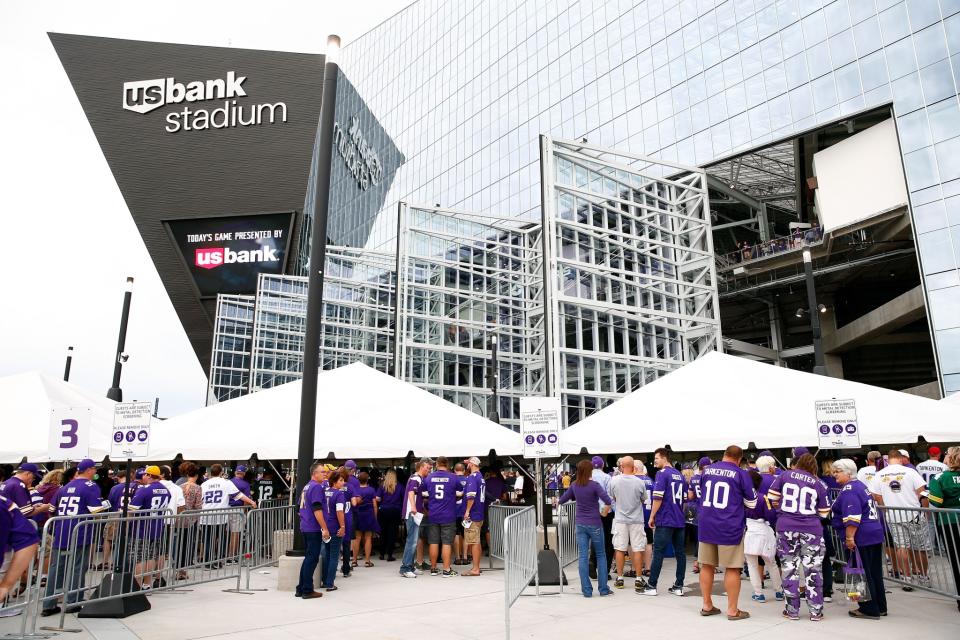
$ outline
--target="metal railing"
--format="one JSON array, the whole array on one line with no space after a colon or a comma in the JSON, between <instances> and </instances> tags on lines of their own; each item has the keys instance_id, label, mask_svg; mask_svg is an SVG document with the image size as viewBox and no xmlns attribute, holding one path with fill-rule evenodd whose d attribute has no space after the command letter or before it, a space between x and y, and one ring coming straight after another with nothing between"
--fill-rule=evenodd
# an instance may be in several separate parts
<instances>
[{"instance_id":1,"label":"metal railing","mask_svg":"<svg viewBox=\"0 0 960 640\"><path fill-rule=\"evenodd\" d=\"M293 535L294 521L298 516L296 507L290 504L270 507L261 507L250 511L245 517L242 568L246 570L245 593L250 591L250 575L253 570L278 563L280 556L293 547ZM240 592L240 578L238 574L236 591Z\"/></svg>"},{"instance_id":2,"label":"metal railing","mask_svg":"<svg viewBox=\"0 0 960 640\"><path fill-rule=\"evenodd\" d=\"M510 608L533 580L539 597L539 583L537 574L536 515L535 506L523 507L507 516L503 523L504 582L505 602L505 619L506 639L510 639Z\"/></svg>"},{"instance_id":3,"label":"metal railing","mask_svg":"<svg viewBox=\"0 0 960 640\"><path fill-rule=\"evenodd\" d=\"M572 501L557 506L557 535L558 557L561 573L563 569L578 560L578 551L576 543L575 510L576 502ZM563 581L561 578L561 594L563 591Z\"/></svg>"},{"instance_id":4,"label":"metal railing","mask_svg":"<svg viewBox=\"0 0 960 640\"><path fill-rule=\"evenodd\" d=\"M24 574L17 583L0 603L0 618L22 616L19 634L8 634L7 637L18 638L28 638L26 628L29 617L28 612L30 604L35 598L39 587L33 568L37 559L38 545L33 545L20 551L30 556L30 564ZM6 573L11 570L15 553L11 550L0 557L0 579L4 578Z\"/></svg>"},{"instance_id":5,"label":"metal railing","mask_svg":"<svg viewBox=\"0 0 960 640\"><path fill-rule=\"evenodd\" d=\"M493 559L505 560L504 531L504 524L507 517L528 507L502 504L498 502L491 505L488 511L488 530L490 534L489 548L490 568L493 568Z\"/></svg>"},{"instance_id":6,"label":"metal railing","mask_svg":"<svg viewBox=\"0 0 960 640\"><path fill-rule=\"evenodd\" d=\"M819 244L823 243L823 228L818 226L795 233L788 236L779 237L734 251L716 256L718 267L722 269L730 269L742 264L772 257Z\"/></svg>"},{"instance_id":7,"label":"metal railing","mask_svg":"<svg viewBox=\"0 0 960 640\"><path fill-rule=\"evenodd\" d=\"M272 498L260 500L257 504L258 509L266 509L276 507L283 507L291 505L291 501L287 498Z\"/></svg>"}]
</instances>

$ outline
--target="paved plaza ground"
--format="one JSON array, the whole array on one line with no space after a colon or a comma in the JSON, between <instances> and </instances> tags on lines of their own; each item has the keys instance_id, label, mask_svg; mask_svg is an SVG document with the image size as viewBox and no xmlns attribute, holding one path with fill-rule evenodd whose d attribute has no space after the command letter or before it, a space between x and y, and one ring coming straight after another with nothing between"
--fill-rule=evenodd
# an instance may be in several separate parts
<instances>
[{"instance_id":1,"label":"paved plaza ground","mask_svg":"<svg viewBox=\"0 0 960 640\"><path fill-rule=\"evenodd\" d=\"M436 633L473 639L493 640L505 637L503 573L495 570L477 578L444 578L425 575L413 580L397 576L397 563L376 562L375 568L358 568L350 579L338 578L339 591L311 601L296 599L292 593L276 591L276 567L253 572L251 586L269 589L249 595L222 592L233 585L223 582L201 585L186 593L160 593L150 596L152 610L123 620L78 619L67 615L67 626L83 630L58 636L80 640L189 640L193 639L270 640L312 639L333 633L358 637L410 639ZM512 638L548 639L621 635L625 624L632 636L661 624L665 630L682 630L682 637L708 637L712 640L775 637L779 640L809 638L813 634L857 638L878 633L904 638L921 633L924 640L960 639L960 613L953 601L922 592L904 593L898 586L890 585L889 616L878 621L851 620L847 615L848 604L841 599L827 605L823 622L787 621L780 616L781 603L741 604L753 618L732 623L723 616L699 617L700 597L692 594L681 598L663 593L654 598L635 595L631 588L616 591L612 597L586 599L580 595L574 566L566 571L571 583L562 595L523 597L511 608ZM19 628L19 618L0 620L0 636ZM672 575L672 559L664 565L664 576ZM715 604L724 609L727 598L717 595ZM696 576L688 573L687 585L696 588ZM41 624L55 623L59 617L41 618ZM542 592L557 592L557 587L543 587ZM749 582L743 581L744 592L749 597Z\"/></svg>"}]
</instances>

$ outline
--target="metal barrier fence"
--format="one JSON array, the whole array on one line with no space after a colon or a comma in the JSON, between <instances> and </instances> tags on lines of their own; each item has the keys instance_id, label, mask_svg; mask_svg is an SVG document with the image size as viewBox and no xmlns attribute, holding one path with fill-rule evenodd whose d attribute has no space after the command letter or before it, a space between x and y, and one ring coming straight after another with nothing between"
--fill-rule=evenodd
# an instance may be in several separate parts
<instances>
[{"instance_id":1,"label":"metal barrier fence","mask_svg":"<svg viewBox=\"0 0 960 640\"><path fill-rule=\"evenodd\" d=\"M492 503L488 511L488 530L490 534L489 549L489 555L490 559L489 566L493 568L493 558L505 560L505 551L503 535L504 531L504 524L507 517L528 507L510 505L498 503Z\"/></svg>"},{"instance_id":2,"label":"metal barrier fence","mask_svg":"<svg viewBox=\"0 0 960 640\"><path fill-rule=\"evenodd\" d=\"M296 505L283 505L271 507L260 507L246 514L244 533L242 568L246 570L246 583L243 591L250 592L250 571L266 566L278 563L280 556L293 547L293 535L294 521L298 516ZM236 591L240 592L240 578L238 574Z\"/></svg>"},{"instance_id":3,"label":"metal barrier fence","mask_svg":"<svg viewBox=\"0 0 960 640\"><path fill-rule=\"evenodd\" d=\"M578 560L578 552L576 540L575 513L575 500L557 506L557 534L558 556L561 573L563 569ZM559 590L563 592L563 579Z\"/></svg>"},{"instance_id":4,"label":"metal barrier fence","mask_svg":"<svg viewBox=\"0 0 960 640\"><path fill-rule=\"evenodd\" d=\"M0 603L0 618L4 618L22 615L19 637L26 637L26 626L28 618L27 612L38 588L35 573L32 569L32 565L36 560L37 548L35 544L32 549L32 556L31 563L15 586L11 589ZM9 571L13 570L13 566L15 553L9 549L0 559L0 579L4 578ZM31 547L21 550L23 554L31 555ZM8 634L16 638L18 634Z\"/></svg>"},{"instance_id":5,"label":"metal barrier fence","mask_svg":"<svg viewBox=\"0 0 960 640\"><path fill-rule=\"evenodd\" d=\"M257 504L258 509L265 509L277 507L291 506L291 501L287 498L272 498L260 500Z\"/></svg>"},{"instance_id":6,"label":"metal barrier fence","mask_svg":"<svg viewBox=\"0 0 960 640\"><path fill-rule=\"evenodd\" d=\"M504 583L505 599L505 619L506 639L510 639L510 607L530 584L531 580L535 582L536 593L539 597L539 584L537 576L536 514L534 506L520 508L506 517L503 523Z\"/></svg>"}]
</instances>

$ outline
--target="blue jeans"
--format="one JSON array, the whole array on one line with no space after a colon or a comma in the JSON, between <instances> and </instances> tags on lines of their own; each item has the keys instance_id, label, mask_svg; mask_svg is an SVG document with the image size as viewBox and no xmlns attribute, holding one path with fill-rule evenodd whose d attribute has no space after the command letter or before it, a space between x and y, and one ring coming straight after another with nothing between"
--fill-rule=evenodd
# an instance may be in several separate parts
<instances>
[{"instance_id":1,"label":"blue jeans","mask_svg":"<svg viewBox=\"0 0 960 640\"><path fill-rule=\"evenodd\" d=\"M584 596L592 596L593 589L589 576L589 558L591 544L597 557L597 566L603 569L598 571L598 589L601 595L611 592L608 584L606 567L609 567L604 546L602 526L595 526L576 524L576 537L579 557L578 564L578 569L581 585L581 590Z\"/></svg>"},{"instance_id":2,"label":"blue jeans","mask_svg":"<svg viewBox=\"0 0 960 640\"><path fill-rule=\"evenodd\" d=\"M322 568L323 586L327 588L333 587L336 575L341 548L341 542L345 539L338 536L332 535L330 541L323 544L323 564Z\"/></svg>"},{"instance_id":3,"label":"blue jeans","mask_svg":"<svg viewBox=\"0 0 960 640\"><path fill-rule=\"evenodd\" d=\"M74 550L54 547L47 579L46 592L47 597L43 602L42 609L53 609L56 605L56 600L55 594L66 593L64 601L67 606L83 600L81 589L84 585L84 577L88 567L91 548L89 544L78 547ZM69 568L70 576L66 576Z\"/></svg>"},{"instance_id":4,"label":"blue jeans","mask_svg":"<svg viewBox=\"0 0 960 640\"><path fill-rule=\"evenodd\" d=\"M319 562L323 546L322 537L322 532L302 532L305 546L305 555L301 566L299 582L295 592L299 595L309 594L314 591L313 575Z\"/></svg>"},{"instance_id":5,"label":"blue jeans","mask_svg":"<svg viewBox=\"0 0 960 640\"><path fill-rule=\"evenodd\" d=\"M654 530L653 541L653 556L648 584L655 589L661 570L665 551L668 544L672 544L676 563L676 578L674 586L683 586L686 563L685 548L685 528L681 527L677 528L661 526L657 526Z\"/></svg>"},{"instance_id":6,"label":"blue jeans","mask_svg":"<svg viewBox=\"0 0 960 640\"><path fill-rule=\"evenodd\" d=\"M408 515L405 522L406 532L406 541L403 553L401 565L399 571L401 574L414 571L415 554L419 535L419 526L415 521L412 515Z\"/></svg>"}]
</instances>

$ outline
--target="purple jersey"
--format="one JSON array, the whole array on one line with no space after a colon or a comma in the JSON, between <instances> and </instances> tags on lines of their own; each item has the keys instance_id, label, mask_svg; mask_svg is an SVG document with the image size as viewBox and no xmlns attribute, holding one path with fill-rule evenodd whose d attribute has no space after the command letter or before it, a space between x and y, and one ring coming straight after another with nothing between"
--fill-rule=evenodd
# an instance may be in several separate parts
<instances>
[{"instance_id":1,"label":"purple jersey","mask_svg":"<svg viewBox=\"0 0 960 640\"><path fill-rule=\"evenodd\" d=\"M404 492L398 484L392 493L388 493L382 486L377 490L377 496L380 501L379 510L403 511Z\"/></svg>"},{"instance_id":2,"label":"purple jersey","mask_svg":"<svg viewBox=\"0 0 960 640\"><path fill-rule=\"evenodd\" d=\"M146 512L145 515L152 516L150 520L138 528L138 535L143 538L150 539L156 539L161 536L164 525L163 519L156 516L158 511L165 511L172 497L170 491L159 480L139 487L129 502L128 510Z\"/></svg>"},{"instance_id":3,"label":"purple jersey","mask_svg":"<svg viewBox=\"0 0 960 640\"><path fill-rule=\"evenodd\" d=\"M790 469L778 476L768 490L768 499L777 509L777 532L798 532L822 535L823 528L819 518L829 516L830 509L827 497L827 488L818 478L798 469Z\"/></svg>"},{"instance_id":4,"label":"purple jersey","mask_svg":"<svg viewBox=\"0 0 960 640\"><path fill-rule=\"evenodd\" d=\"M487 501L486 502L487 506L501 499L506 490L506 484L502 476L499 472L495 472L491 477L485 480Z\"/></svg>"},{"instance_id":5,"label":"purple jersey","mask_svg":"<svg viewBox=\"0 0 960 640\"><path fill-rule=\"evenodd\" d=\"M102 500L99 487L91 481L84 478L77 478L59 489L53 501L58 517L69 516L69 519L53 523L54 547L62 549L74 546L71 542L75 540L77 547L90 544L94 528L90 522L80 525L81 519L75 517L99 512L105 510L106 506Z\"/></svg>"},{"instance_id":6,"label":"purple jersey","mask_svg":"<svg viewBox=\"0 0 960 640\"><path fill-rule=\"evenodd\" d=\"M864 546L882 543L884 537L883 530L877 507L868 488L860 480L852 480L843 486L833 507L834 513L840 516L842 529L848 526L857 526L854 538L857 546Z\"/></svg>"},{"instance_id":7,"label":"purple jersey","mask_svg":"<svg viewBox=\"0 0 960 640\"><path fill-rule=\"evenodd\" d=\"M347 480L343 488L346 500L345 505L345 515L347 524L347 528L351 526L353 516L352 511L353 507L352 502L353 498L359 497L360 485L359 481L354 475L350 475Z\"/></svg>"},{"instance_id":8,"label":"purple jersey","mask_svg":"<svg viewBox=\"0 0 960 640\"><path fill-rule=\"evenodd\" d=\"M746 509L755 508L757 497L749 474L733 463L720 461L712 464L702 472L701 483L701 497L698 515L698 541L710 544L735 546L740 544L743 539L746 522Z\"/></svg>"},{"instance_id":9,"label":"purple jersey","mask_svg":"<svg viewBox=\"0 0 960 640\"><path fill-rule=\"evenodd\" d=\"M26 518L22 514L15 504L4 496L0 496L0 558L8 549L15 552L28 547L39 542L39 537L35 526Z\"/></svg>"},{"instance_id":10,"label":"purple jersey","mask_svg":"<svg viewBox=\"0 0 960 640\"><path fill-rule=\"evenodd\" d=\"M128 501L136 492L140 485L136 483L132 483L128 485L126 495L124 495L124 483L118 483L111 488L108 496L108 500L110 504L110 510L114 512L121 512L124 503Z\"/></svg>"},{"instance_id":11,"label":"purple jersey","mask_svg":"<svg viewBox=\"0 0 960 640\"><path fill-rule=\"evenodd\" d=\"M429 522L433 524L449 524L454 522L456 518L456 507L457 493L460 488L459 477L447 470L437 470L428 475L423 484L421 492L425 499Z\"/></svg>"},{"instance_id":12,"label":"purple jersey","mask_svg":"<svg viewBox=\"0 0 960 640\"><path fill-rule=\"evenodd\" d=\"M22 515L29 517L32 513L33 509L28 488L24 482L15 476L13 476L0 484L0 496L5 497L19 508Z\"/></svg>"},{"instance_id":13,"label":"purple jersey","mask_svg":"<svg viewBox=\"0 0 960 640\"><path fill-rule=\"evenodd\" d=\"M301 531L305 533L317 533L323 531L315 515L314 512L323 509L324 491L326 483L319 483L312 479L307 484L301 494L299 509Z\"/></svg>"},{"instance_id":14,"label":"purple jersey","mask_svg":"<svg viewBox=\"0 0 960 640\"><path fill-rule=\"evenodd\" d=\"M766 496L768 493L770 488L777 477L777 475L766 473L761 474L761 481L758 493Z\"/></svg>"},{"instance_id":15,"label":"purple jersey","mask_svg":"<svg viewBox=\"0 0 960 640\"><path fill-rule=\"evenodd\" d=\"M331 535L337 535L340 525L337 513L340 512L344 513L344 525L346 528L346 514L348 509L349 499L345 484L342 489L335 489L326 484L323 493L323 515L326 523Z\"/></svg>"},{"instance_id":16,"label":"purple jersey","mask_svg":"<svg viewBox=\"0 0 960 640\"><path fill-rule=\"evenodd\" d=\"M409 494L413 491L415 498L414 505L418 513L423 513L423 498L421 492L421 487L423 479L419 474L412 474L408 480L403 495L403 516L405 519L408 515L409 505Z\"/></svg>"},{"instance_id":17,"label":"purple jersey","mask_svg":"<svg viewBox=\"0 0 960 640\"><path fill-rule=\"evenodd\" d=\"M612 499L598 482L591 480L585 485L580 485L575 482L563 493L558 502L562 504L575 499L575 524L596 527L602 527L599 504L612 505Z\"/></svg>"},{"instance_id":18,"label":"purple jersey","mask_svg":"<svg viewBox=\"0 0 960 640\"><path fill-rule=\"evenodd\" d=\"M358 491L357 495L361 500L356 509L358 515L361 513L368 514L372 517L374 501L375 501L377 493L377 489L370 486L361 486Z\"/></svg>"},{"instance_id":19,"label":"purple jersey","mask_svg":"<svg viewBox=\"0 0 960 640\"><path fill-rule=\"evenodd\" d=\"M644 503L644 524L648 523L652 510L652 494L654 485L654 481L647 475L636 475L644 485L646 496Z\"/></svg>"},{"instance_id":20,"label":"purple jersey","mask_svg":"<svg viewBox=\"0 0 960 640\"><path fill-rule=\"evenodd\" d=\"M702 474L698 471L693 474L690 480L688 490L693 493L694 502L698 504L701 498L701 484Z\"/></svg>"},{"instance_id":21,"label":"purple jersey","mask_svg":"<svg viewBox=\"0 0 960 640\"><path fill-rule=\"evenodd\" d=\"M248 497L252 497L251 485L242 478L242 476L237 476L231 479L233 483L241 493ZM229 506L234 507L241 506L245 504L239 497L239 495L230 499Z\"/></svg>"},{"instance_id":22,"label":"purple jersey","mask_svg":"<svg viewBox=\"0 0 960 640\"><path fill-rule=\"evenodd\" d=\"M464 491L464 505L472 498L473 502L468 515L471 521L482 521L485 516L486 484L482 474L479 472L475 472L467 476Z\"/></svg>"},{"instance_id":23,"label":"purple jersey","mask_svg":"<svg viewBox=\"0 0 960 640\"><path fill-rule=\"evenodd\" d=\"M658 471L654 482L653 495L653 501L660 501L660 506L655 515L655 525L664 527L681 528L685 527L685 519L683 511L683 501L686 493L684 479L680 472L671 466L665 466Z\"/></svg>"},{"instance_id":24,"label":"purple jersey","mask_svg":"<svg viewBox=\"0 0 960 640\"><path fill-rule=\"evenodd\" d=\"M49 484L41 484L31 492L31 501L34 507L43 504L52 504L55 497L60 487L59 485ZM51 517L51 512L46 512L42 513L36 513L30 517L38 526L41 530L46 521Z\"/></svg>"},{"instance_id":25,"label":"purple jersey","mask_svg":"<svg viewBox=\"0 0 960 640\"><path fill-rule=\"evenodd\" d=\"M465 493L465 488L467 481L467 475L461 475L457 476L458 480L458 486L457 490L458 494L456 502L456 519L463 519L465 515L465 508L466 504Z\"/></svg>"}]
</instances>

